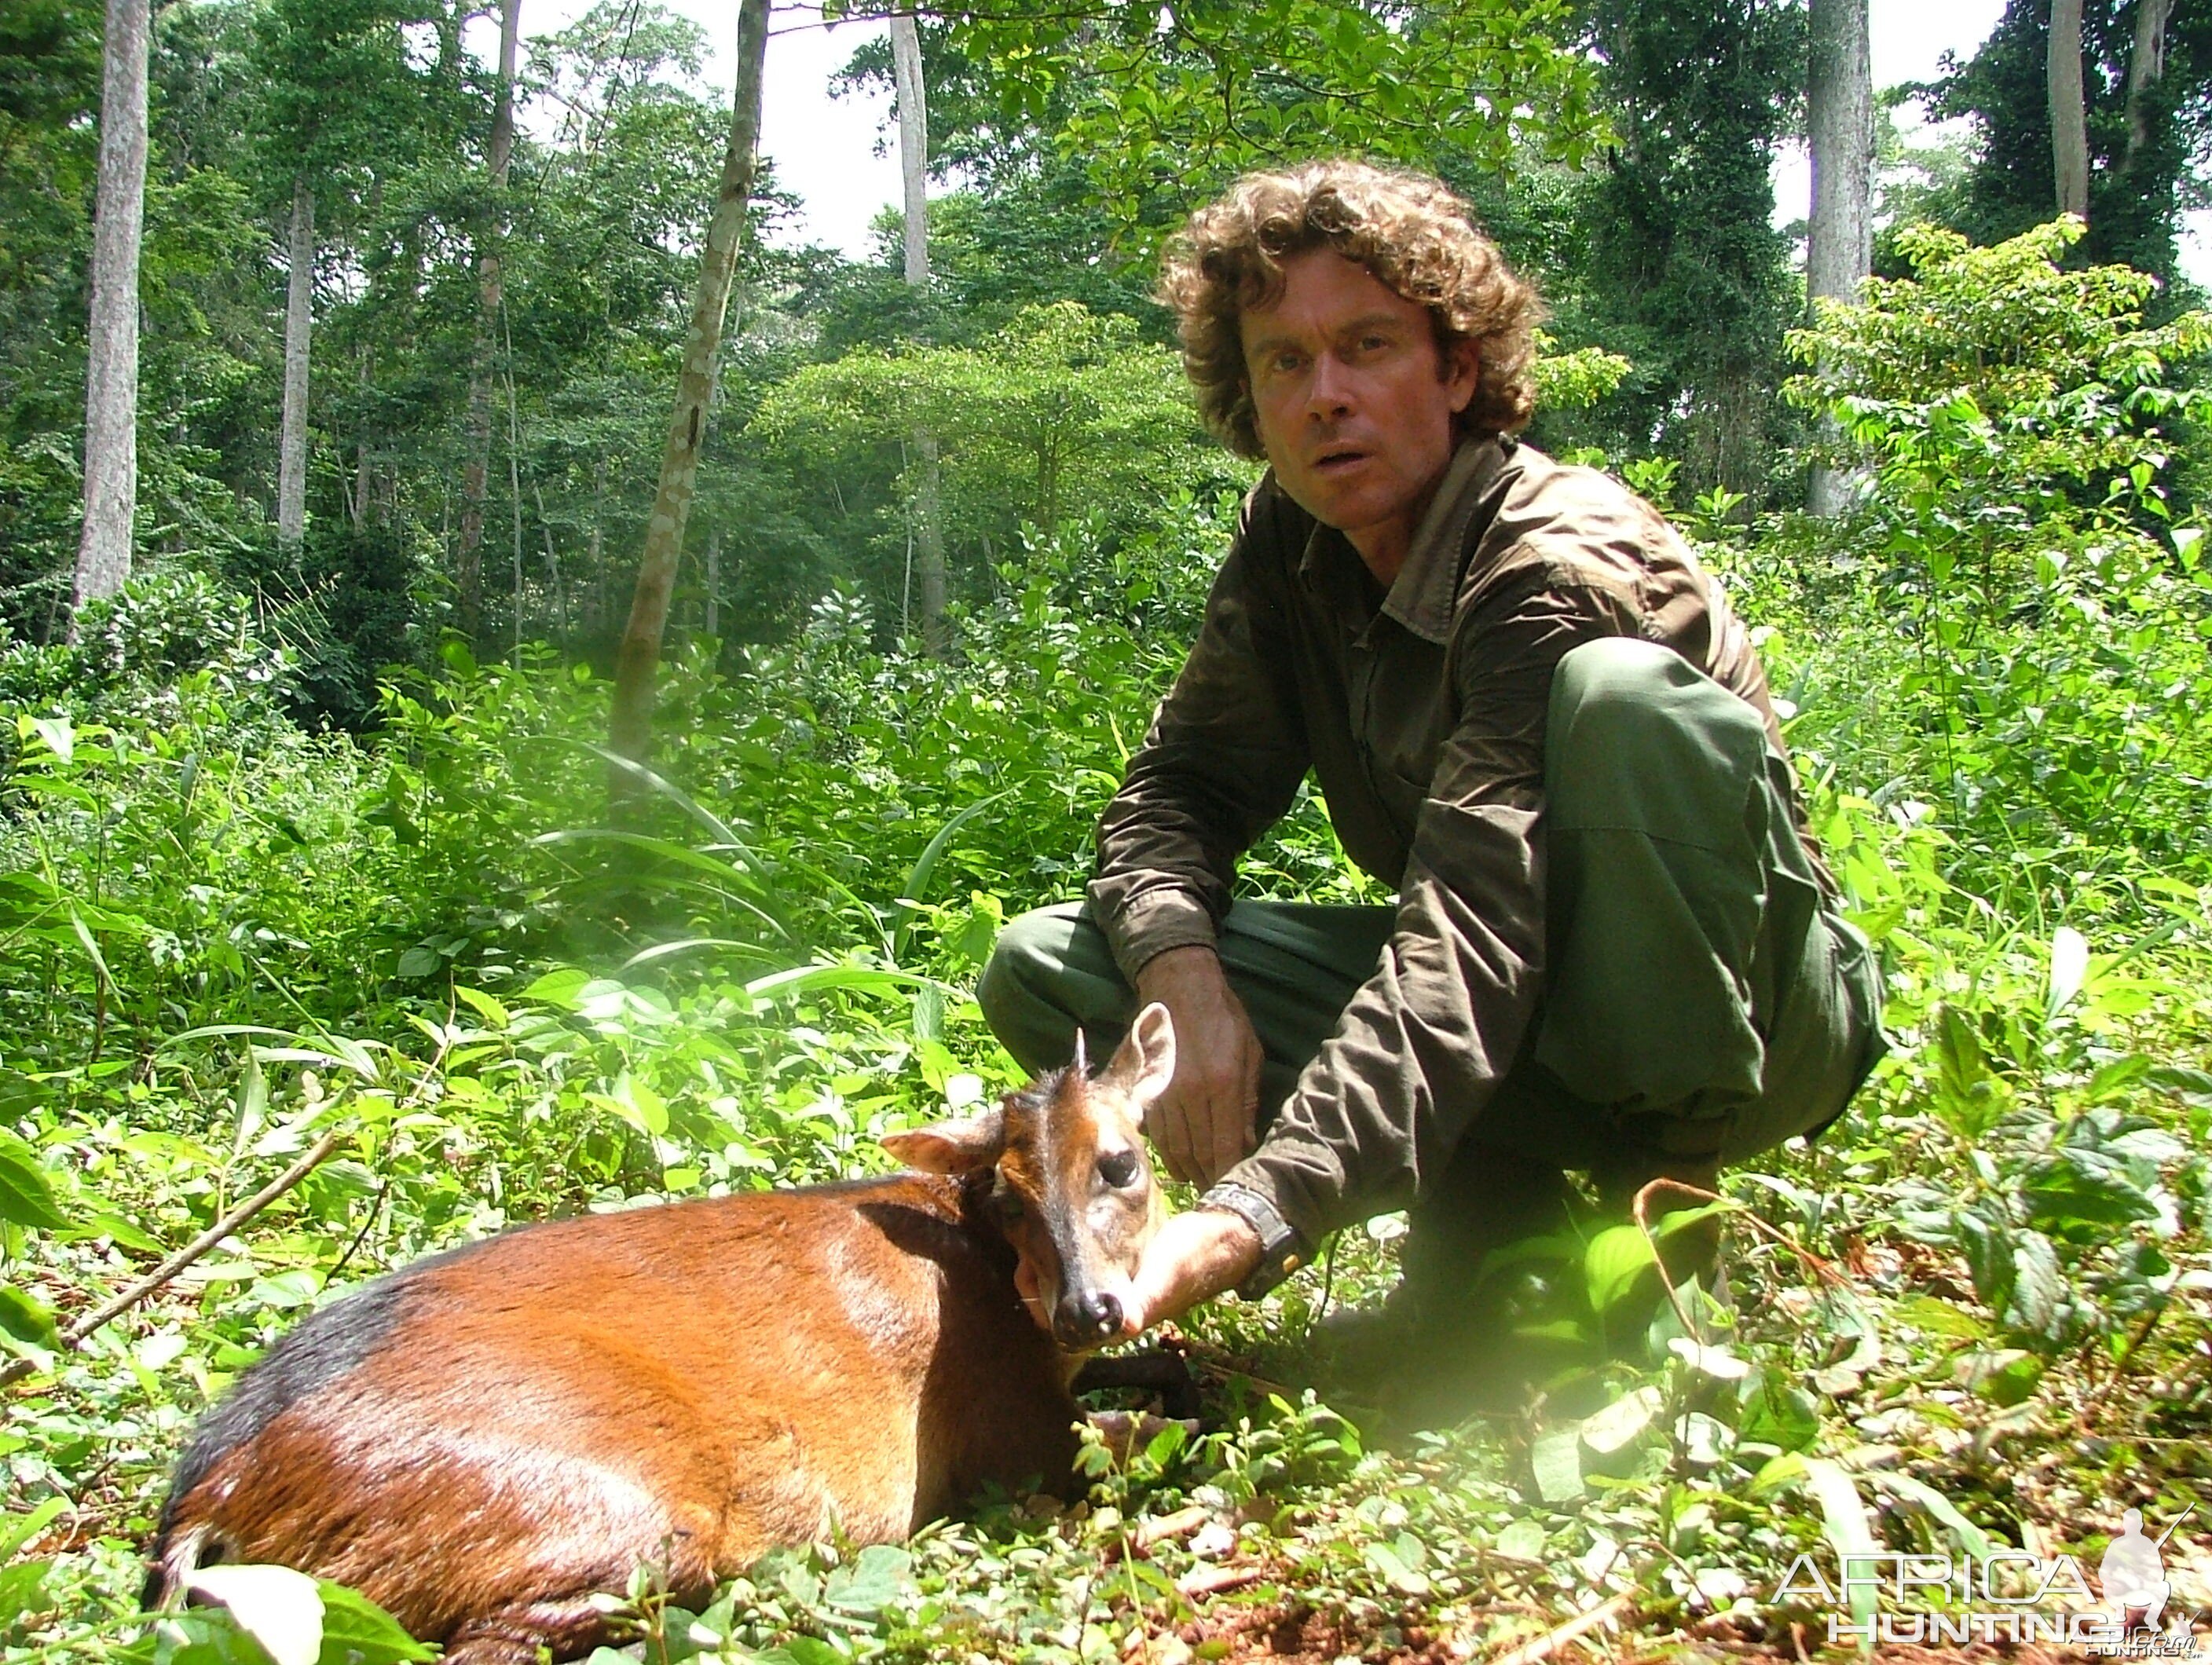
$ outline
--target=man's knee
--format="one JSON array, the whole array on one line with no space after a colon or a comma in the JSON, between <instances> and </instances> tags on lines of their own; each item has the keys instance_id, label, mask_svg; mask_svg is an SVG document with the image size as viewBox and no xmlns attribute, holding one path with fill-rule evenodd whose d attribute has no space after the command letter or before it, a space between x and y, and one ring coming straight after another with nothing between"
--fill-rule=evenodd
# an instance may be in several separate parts
<instances>
[{"instance_id":1,"label":"man's knee","mask_svg":"<svg viewBox=\"0 0 2212 1665\"><path fill-rule=\"evenodd\" d=\"M1555 673L1549 717L1546 775L1556 818L1607 817L1607 806L1617 809L1631 783L1687 785L1685 777L1744 776L1758 767L1768 744L1763 720L1755 709L1667 647L1636 638L1614 636L1584 644L1563 657Z\"/></svg>"},{"instance_id":2,"label":"man's knee","mask_svg":"<svg viewBox=\"0 0 2212 1665\"><path fill-rule=\"evenodd\" d=\"M1003 926L977 985L977 1001L989 1026L1003 1037L1012 1027L1020 1026L1054 980L1055 970L1064 963L1075 909L1066 905L1031 910Z\"/></svg>"}]
</instances>

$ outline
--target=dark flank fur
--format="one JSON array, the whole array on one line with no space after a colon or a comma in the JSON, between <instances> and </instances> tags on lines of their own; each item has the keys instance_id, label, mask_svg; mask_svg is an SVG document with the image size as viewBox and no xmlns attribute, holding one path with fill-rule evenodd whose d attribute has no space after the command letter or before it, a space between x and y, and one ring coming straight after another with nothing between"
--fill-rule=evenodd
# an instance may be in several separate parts
<instances>
[{"instance_id":1,"label":"dark flank fur","mask_svg":"<svg viewBox=\"0 0 2212 1665\"><path fill-rule=\"evenodd\" d=\"M158 1528L154 1552L157 1568L174 1525L177 1508L229 1449L253 1439L283 1412L361 1364L380 1348L404 1319L407 1291L416 1277L483 1245L472 1243L430 1257L382 1278L310 1316L283 1337L265 1358L243 1373L231 1390L199 1421L175 1471ZM159 1570L149 1584L149 1595L158 1595Z\"/></svg>"}]
</instances>

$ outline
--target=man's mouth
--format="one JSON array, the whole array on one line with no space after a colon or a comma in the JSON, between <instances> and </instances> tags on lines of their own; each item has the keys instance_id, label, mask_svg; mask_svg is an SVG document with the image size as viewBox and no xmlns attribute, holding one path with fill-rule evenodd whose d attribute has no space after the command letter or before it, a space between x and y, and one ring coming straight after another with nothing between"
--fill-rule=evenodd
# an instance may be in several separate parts
<instances>
[{"instance_id":1,"label":"man's mouth","mask_svg":"<svg viewBox=\"0 0 2212 1665\"><path fill-rule=\"evenodd\" d=\"M1313 465L1316 471L1325 474L1343 471L1365 461L1368 456L1364 451L1350 447L1336 447L1323 452L1316 457Z\"/></svg>"}]
</instances>

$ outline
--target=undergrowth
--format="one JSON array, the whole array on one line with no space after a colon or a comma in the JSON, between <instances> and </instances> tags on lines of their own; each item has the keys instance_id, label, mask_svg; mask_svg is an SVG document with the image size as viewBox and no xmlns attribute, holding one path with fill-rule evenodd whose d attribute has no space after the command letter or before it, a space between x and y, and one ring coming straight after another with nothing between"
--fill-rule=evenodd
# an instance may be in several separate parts
<instances>
[{"instance_id":1,"label":"undergrowth","mask_svg":"<svg viewBox=\"0 0 2212 1665\"><path fill-rule=\"evenodd\" d=\"M772 1554L697 1615L672 1609L643 1568L627 1598L647 1659L890 1660L1474 1657L1588 1613L1702 1646L1813 1652L1871 1599L1863 1588L1823 1607L1802 1575L1880 1550L2094 1557L2133 1506L2163 1530L2179 1604L2211 1605L2212 865L2204 692L2212 613L2195 528L2169 525L2157 368L2179 337L2114 355L2045 343L2043 383L1978 391L1945 372L1840 391L1870 495L1848 526L1737 525L1726 496L1674 506L1758 629L1814 817L1853 916L1882 951L1893 1048L1841 1126L1724 1181L1729 1296L1662 1288L1653 1243L1685 1223L1583 1218L1493 1267L1501 1322L1419 1385L1328 1363L1317 1324L1389 1290L1399 1220L1372 1221L1261 1303L1221 1301L1169 1339L1194 1362L1206 1415L1117 1464L1091 1448L1086 1501L1000 1497L896 1548L827 1542ZM0 1345L22 1367L6 1391L0 1660L259 1661L258 1644L209 1610L145 1630L137 1559L188 1425L301 1312L414 1256L529 1218L880 1170L875 1136L1017 1085L969 991L1006 917L1079 892L1096 817L1165 682L1206 579L1186 526L1133 566L1107 568L1078 539L1036 539L949 665L884 649L858 605L832 597L792 644L669 666L645 821L607 827L605 684L547 657L487 666L451 647L437 675L391 685L369 739L304 733L283 715L283 667L235 617L219 650L143 641L164 610L123 605L86 654L0 665L15 701L0 750ZM1246 866L1248 890L1293 898L1371 901L1309 797ZM64 1340L96 1307L333 1134L337 1146L307 1177L119 1318ZM406 1644L341 1591L325 1590L325 1657L400 1658ZM2017 258L1945 281L2039 289L2068 276ZM638 1315L658 1346L713 1346L674 1312ZM2045 431L2069 422L2097 441L2067 453ZM1668 469L1644 463L1635 483L1664 502Z\"/></svg>"}]
</instances>

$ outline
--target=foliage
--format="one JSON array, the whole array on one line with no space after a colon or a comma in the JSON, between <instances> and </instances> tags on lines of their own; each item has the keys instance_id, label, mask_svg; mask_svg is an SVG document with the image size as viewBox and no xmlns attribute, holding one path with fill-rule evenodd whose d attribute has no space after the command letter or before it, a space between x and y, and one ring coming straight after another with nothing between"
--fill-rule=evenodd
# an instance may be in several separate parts
<instances>
[{"instance_id":1,"label":"foliage","mask_svg":"<svg viewBox=\"0 0 2212 1665\"><path fill-rule=\"evenodd\" d=\"M1010 135L1048 125L1053 144L1085 167L1106 218L1140 246L1156 242L1198 197L1248 167L1291 156L1342 150L1426 164L1442 143L1503 173L1529 155L1553 155L1578 166L1603 131L1590 65L1565 48L1571 11L1559 0L1517 0L1474 9L1401 4L1399 0L1283 0L1158 7L1115 0L1097 6L1005 11L939 9L953 46L989 88L997 131ZM844 4L833 11L866 14L873 5Z\"/></svg>"},{"instance_id":2,"label":"foliage","mask_svg":"<svg viewBox=\"0 0 2212 1665\"><path fill-rule=\"evenodd\" d=\"M2191 313L2154 329L2141 325L2148 279L2120 268L2062 270L2054 261L2081 229L2062 221L1991 249L1971 249L1957 234L1922 228L1899 237L1915 276L1869 283L1863 307L1822 307L1820 328L1792 336L1792 351L1812 369L1790 385L1790 398L1836 414L1844 441L1832 461L1874 468L1877 484L1849 547L1896 625L1872 639L1895 660L1907 708L1927 702L1917 722L1885 725L1897 768L1943 795L1953 823L1996 866L2012 866L2027 852L2136 849L2200 871L2208 787L2197 765L2212 745L2189 693L2203 683L2212 644L2199 528L2170 526L2165 485L2179 428L2199 417L2204 396L2176 381L2181 368L2212 350L2212 317Z\"/></svg>"},{"instance_id":3,"label":"foliage","mask_svg":"<svg viewBox=\"0 0 2212 1665\"><path fill-rule=\"evenodd\" d=\"M830 362L805 367L769 392L753 419L751 433L773 455L827 497L833 481L888 475L883 500L837 492L848 509L870 511L883 567L896 573L896 554L910 531L915 483L904 455L906 441L922 428L936 435L942 461L943 525L948 552L966 552L969 572L994 582L992 550L1015 548L1025 524L1048 536L1083 506L1095 505L1115 532L1127 536L1151 520L1158 506L1177 494L1212 495L1239 483L1240 471L1204 439L1174 355L1142 342L1130 319L1091 314L1073 301L1027 309L973 346L854 350ZM879 579L878 594L901 590Z\"/></svg>"}]
</instances>

